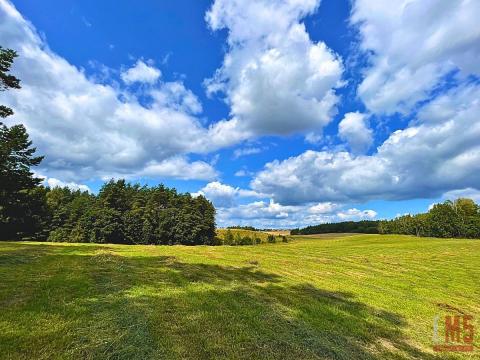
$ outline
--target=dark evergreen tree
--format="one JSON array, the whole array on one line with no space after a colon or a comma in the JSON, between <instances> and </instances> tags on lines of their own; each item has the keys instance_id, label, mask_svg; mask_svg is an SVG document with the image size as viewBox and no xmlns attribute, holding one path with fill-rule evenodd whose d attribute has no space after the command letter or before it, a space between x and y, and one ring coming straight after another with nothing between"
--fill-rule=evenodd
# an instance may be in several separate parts
<instances>
[{"instance_id":1,"label":"dark evergreen tree","mask_svg":"<svg viewBox=\"0 0 480 360\"><path fill-rule=\"evenodd\" d=\"M17 53L13 50L9 49L5 49L0 46L0 91L5 91L9 89L20 89L20 80L14 76L9 73L11 67L15 58L17 57ZM5 118L13 114L13 110L3 105L0 105L0 118ZM2 123L0 120L0 126Z\"/></svg>"},{"instance_id":2,"label":"dark evergreen tree","mask_svg":"<svg viewBox=\"0 0 480 360\"><path fill-rule=\"evenodd\" d=\"M24 125L14 125L10 127L0 122L0 238L5 239L13 239L25 237L32 237L38 233L45 216L45 193L36 187L42 182L30 171L30 167L36 166L42 161L43 157L34 155L36 150L32 145ZM17 54L13 50L0 48L0 91L20 88L20 81L14 76L9 74L10 68ZM12 109L0 104L0 117L5 118L13 114Z\"/></svg>"},{"instance_id":3,"label":"dark evergreen tree","mask_svg":"<svg viewBox=\"0 0 480 360\"><path fill-rule=\"evenodd\" d=\"M50 215L49 236L49 241L84 242L115 243L130 244L182 244L187 245L208 244L215 245L215 210L212 204L202 196L193 198L190 194L178 194L175 189L168 189L162 185L151 188L128 184L123 180L114 181L112 180L102 186L97 196L83 192L59 188L51 189L46 196Z\"/></svg>"},{"instance_id":4,"label":"dark evergreen tree","mask_svg":"<svg viewBox=\"0 0 480 360\"><path fill-rule=\"evenodd\" d=\"M356 222L352 221L333 223L329 223L310 226L302 229L293 229L291 232L292 235L305 235L327 233L369 233L373 234L378 233L378 221L364 220Z\"/></svg>"}]
</instances>

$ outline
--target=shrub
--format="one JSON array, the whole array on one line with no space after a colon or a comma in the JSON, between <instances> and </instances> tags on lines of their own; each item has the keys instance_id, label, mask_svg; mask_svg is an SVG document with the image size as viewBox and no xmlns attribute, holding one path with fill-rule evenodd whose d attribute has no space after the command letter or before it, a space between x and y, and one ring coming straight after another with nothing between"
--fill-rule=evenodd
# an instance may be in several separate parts
<instances>
[{"instance_id":1,"label":"shrub","mask_svg":"<svg viewBox=\"0 0 480 360\"><path fill-rule=\"evenodd\" d=\"M232 245L241 245L243 240L242 239L242 235L241 237L240 233L236 233L234 237L234 243L233 241Z\"/></svg>"},{"instance_id":2,"label":"shrub","mask_svg":"<svg viewBox=\"0 0 480 360\"><path fill-rule=\"evenodd\" d=\"M225 234L223 244L226 245L233 245L235 240L234 237L233 232L232 234L231 230L227 230Z\"/></svg>"},{"instance_id":3,"label":"shrub","mask_svg":"<svg viewBox=\"0 0 480 360\"><path fill-rule=\"evenodd\" d=\"M267 238L267 242L270 243L276 243L276 239L274 235L270 234L269 234Z\"/></svg>"},{"instance_id":4,"label":"shrub","mask_svg":"<svg viewBox=\"0 0 480 360\"><path fill-rule=\"evenodd\" d=\"M253 240L250 236L246 236L242 238L240 246L241 245L253 245Z\"/></svg>"},{"instance_id":5,"label":"shrub","mask_svg":"<svg viewBox=\"0 0 480 360\"><path fill-rule=\"evenodd\" d=\"M216 236L215 236L210 244L207 245L210 245L219 246L224 244L224 239L223 241L220 237Z\"/></svg>"}]
</instances>

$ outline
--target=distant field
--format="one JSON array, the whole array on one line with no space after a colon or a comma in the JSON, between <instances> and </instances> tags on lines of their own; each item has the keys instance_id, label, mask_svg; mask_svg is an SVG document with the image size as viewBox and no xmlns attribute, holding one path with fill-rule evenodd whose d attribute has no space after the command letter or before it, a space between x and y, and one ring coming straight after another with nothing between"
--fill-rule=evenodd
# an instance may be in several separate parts
<instances>
[{"instance_id":1,"label":"distant field","mask_svg":"<svg viewBox=\"0 0 480 360\"><path fill-rule=\"evenodd\" d=\"M418 238L403 236L355 235L329 239L322 236L322 242L313 238L297 237L292 242L251 246L188 247L184 246L136 246L52 243L0 243L0 359L276 359L435 359L478 358L480 322L480 241ZM435 316L458 311L473 315L476 329L474 354L436 353L432 351L433 324Z\"/></svg>"},{"instance_id":2,"label":"distant field","mask_svg":"<svg viewBox=\"0 0 480 360\"><path fill-rule=\"evenodd\" d=\"M233 235L237 234L237 233L241 235L243 237L248 236L252 238L258 237L259 238L264 242L266 242L268 234L269 233L259 231L255 231L240 229L230 229ZM222 239L224 239L225 235L225 233L229 230L225 229L217 229L217 236L218 236Z\"/></svg>"},{"instance_id":3,"label":"distant field","mask_svg":"<svg viewBox=\"0 0 480 360\"><path fill-rule=\"evenodd\" d=\"M351 236L358 235L362 235L364 234L354 233L323 233L325 234L321 234L301 235L296 235L292 237L295 238L309 238L326 239L330 239L334 238Z\"/></svg>"},{"instance_id":4,"label":"distant field","mask_svg":"<svg viewBox=\"0 0 480 360\"><path fill-rule=\"evenodd\" d=\"M285 236L290 235L290 230L273 230L271 231L265 231L266 233L276 235L278 236L285 235Z\"/></svg>"}]
</instances>

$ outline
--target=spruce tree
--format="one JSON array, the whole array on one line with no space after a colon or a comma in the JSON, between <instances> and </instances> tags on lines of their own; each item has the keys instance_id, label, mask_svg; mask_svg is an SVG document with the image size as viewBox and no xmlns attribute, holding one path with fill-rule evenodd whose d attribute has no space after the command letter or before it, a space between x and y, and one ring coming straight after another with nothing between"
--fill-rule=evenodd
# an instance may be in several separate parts
<instances>
[{"instance_id":1,"label":"spruce tree","mask_svg":"<svg viewBox=\"0 0 480 360\"><path fill-rule=\"evenodd\" d=\"M0 121L0 236L5 239L20 237L33 233L38 226L34 224L36 219L43 218L39 215L44 211L44 195L35 190L42 180L35 178L30 170L30 166L36 166L42 161L43 157L34 155L36 150L32 145L24 125L14 125L9 127ZM17 55L15 51L0 47L0 91L20 88L20 80L9 73L13 61ZM13 114L13 110L4 105L0 105L0 118L5 118Z\"/></svg>"}]
</instances>

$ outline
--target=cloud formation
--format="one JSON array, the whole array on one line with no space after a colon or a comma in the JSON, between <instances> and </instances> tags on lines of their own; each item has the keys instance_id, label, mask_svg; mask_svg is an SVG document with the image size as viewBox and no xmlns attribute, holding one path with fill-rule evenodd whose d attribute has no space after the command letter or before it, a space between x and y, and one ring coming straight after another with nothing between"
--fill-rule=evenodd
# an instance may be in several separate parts
<instances>
[{"instance_id":1,"label":"cloud formation","mask_svg":"<svg viewBox=\"0 0 480 360\"><path fill-rule=\"evenodd\" d=\"M151 60L138 59L131 67L90 75L49 49L48 44L8 1L0 0L0 45L18 50L20 56L15 62L13 71L22 81L22 89L0 93L0 103L11 106L17 113L7 123L24 123L40 153L47 155L39 171L47 176L46 184L83 189L82 181L123 177L134 181L140 178L170 178L209 181L197 192L212 200L219 209L219 224L250 224L263 227L288 227L335 221L377 218L374 210L358 210L358 203L377 199L397 200L431 197L478 196L480 180L480 102L480 62L480 29L477 25L480 6L478 1L401 0L393 3L377 0L353 0L350 24L359 30L359 48L350 48L350 55L357 58L359 49L367 60L359 78L346 79L342 59L321 41L312 40L304 24L304 19L317 11L320 0L215 0L204 18L212 31L227 30L227 48L221 67L204 82L208 95L222 97L231 110L224 120L204 119L202 102L182 81L168 81ZM250 190L219 182L215 161L192 160L193 154L203 155L255 138L268 135L285 136L301 132L312 149L322 145L322 151L307 150L299 155L268 162L257 175L247 170L257 168L255 161L236 172L234 176L253 176ZM345 86L355 89L366 107L362 112L350 108L338 124L338 137L322 135L322 129L334 119L341 101L337 90ZM369 126L369 118L380 121L401 118L394 126L401 129L391 133L383 143L373 144L378 135ZM260 152L266 147L259 141L241 145L233 153L233 159ZM293 140L289 145L308 147ZM398 112L404 116L383 117ZM285 154L285 147L277 154Z\"/></svg>"},{"instance_id":2,"label":"cloud formation","mask_svg":"<svg viewBox=\"0 0 480 360\"><path fill-rule=\"evenodd\" d=\"M353 153L358 154L365 153L371 146L373 142L373 131L368 127L366 115L358 112L351 112L346 114L339 124L338 129L340 138L347 142Z\"/></svg>"},{"instance_id":3,"label":"cloud formation","mask_svg":"<svg viewBox=\"0 0 480 360\"><path fill-rule=\"evenodd\" d=\"M238 187L235 188L229 185L215 181L209 183L196 193L191 194L195 196L202 195L213 202L215 206L220 207L231 207L235 205L237 200L241 197L245 197L256 198L265 197L265 195L256 192L252 190L248 190L242 189Z\"/></svg>"},{"instance_id":4,"label":"cloud formation","mask_svg":"<svg viewBox=\"0 0 480 360\"><path fill-rule=\"evenodd\" d=\"M233 158L236 159L240 158L239 157L251 155L261 153L262 151L262 149L258 147L247 147L245 148L240 148L235 150L233 154Z\"/></svg>"},{"instance_id":5,"label":"cloud formation","mask_svg":"<svg viewBox=\"0 0 480 360\"><path fill-rule=\"evenodd\" d=\"M341 59L322 42L312 42L301 19L316 11L319 4L319 0L276 0L272 1L260 0L216 0L206 15L207 21L212 30L228 29L228 42L229 48L221 68L217 70L214 77L206 82L208 93L223 92L230 107L231 119L220 122L217 126L224 136L231 136L244 139L252 136L269 135L282 135L320 129L330 122L335 113L338 100L335 89L343 85L341 80L343 69Z\"/></svg>"},{"instance_id":6,"label":"cloud formation","mask_svg":"<svg viewBox=\"0 0 480 360\"><path fill-rule=\"evenodd\" d=\"M216 172L208 163L198 161L189 165L187 153L203 153L218 147L209 139L208 132L194 115L201 111L201 106L194 94L180 82L161 82L146 94L151 102L148 107L143 105L135 95L123 89L89 79L83 72L50 50L31 24L25 20L9 2L0 0L0 42L3 46L17 50L19 55L14 64L13 71L21 80L22 89L17 91L1 92L0 102L15 109L15 115L7 119L8 123L20 122L25 124L40 154L47 155L39 171L47 176L68 181L77 181L114 176L132 177L145 176L177 177L192 179L212 179ZM160 78L159 70L139 60L134 67L121 74L122 79L128 83L140 81L152 84Z\"/></svg>"},{"instance_id":7,"label":"cloud formation","mask_svg":"<svg viewBox=\"0 0 480 360\"><path fill-rule=\"evenodd\" d=\"M480 124L477 117L480 112L480 85L470 84L452 89L423 107L411 125L405 129L393 132L385 142L378 148L376 153L370 156L361 155L355 156L347 152L307 151L300 155L281 161L274 161L265 165L265 169L256 175L251 184L253 189L260 192L273 194L274 200L284 204L300 204L312 201L362 202L374 199L384 199L395 200L419 198L436 197L447 191L466 188L478 188L480 181Z\"/></svg>"},{"instance_id":8,"label":"cloud formation","mask_svg":"<svg viewBox=\"0 0 480 360\"><path fill-rule=\"evenodd\" d=\"M51 188L57 188L55 187L65 188L65 187L75 191L78 190L85 192L86 191L91 193L91 189L86 185L82 184L78 184L74 182L64 182L58 179L54 178L46 178L40 175L36 174L37 177L43 178L43 182L45 186L47 186Z\"/></svg>"},{"instance_id":9,"label":"cloud formation","mask_svg":"<svg viewBox=\"0 0 480 360\"><path fill-rule=\"evenodd\" d=\"M138 60L134 66L128 69L121 73L121 77L124 82L128 84L131 84L136 82L152 84L156 82L161 76L161 71L153 66L146 64L143 60Z\"/></svg>"},{"instance_id":10,"label":"cloud formation","mask_svg":"<svg viewBox=\"0 0 480 360\"><path fill-rule=\"evenodd\" d=\"M300 205L283 205L270 198L269 194L264 194L250 190L232 186L215 181L209 183L192 196L202 195L214 203L217 210L217 221L219 226L240 225L252 225L261 228L277 228L298 227L320 223L355 220L374 219L378 214L372 210L359 210L355 208L346 208L342 204L329 202ZM252 201L255 197L260 200Z\"/></svg>"},{"instance_id":11,"label":"cloud formation","mask_svg":"<svg viewBox=\"0 0 480 360\"><path fill-rule=\"evenodd\" d=\"M424 0L420 1L402 0L392 2L380 0L355 0L353 4L350 22L358 27L361 37L360 48L369 55L371 65L358 89L358 95L372 112L390 114L396 112L408 113L419 101L427 99L432 90L441 84L445 76L453 71L460 71L461 76L472 74L480 75L480 28L477 23L480 12L480 2L471 0L453 1Z\"/></svg>"},{"instance_id":12,"label":"cloud formation","mask_svg":"<svg viewBox=\"0 0 480 360\"><path fill-rule=\"evenodd\" d=\"M376 218L377 214L374 210L359 210L355 208L345 209L340 205L335 204L329 209L325 208L320 212L317 210L323 205L319 204L310 206L308 205L303 206L283 205L271 199L266 201L265 200L257 201L245 204L239 204L229 207L222 207L218 209L217 219L220 226L243 225L250 225L259 228L286 228L301 227L323 223L345 221L372 220Z\"/></svg>"}]
</instances>

